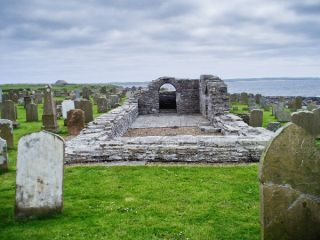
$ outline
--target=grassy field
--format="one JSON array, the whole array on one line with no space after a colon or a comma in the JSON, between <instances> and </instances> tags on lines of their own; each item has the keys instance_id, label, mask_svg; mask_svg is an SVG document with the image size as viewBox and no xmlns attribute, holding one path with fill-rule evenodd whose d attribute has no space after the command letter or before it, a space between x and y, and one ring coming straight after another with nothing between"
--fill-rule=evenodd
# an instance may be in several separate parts
<instances>
[{"instance_id":1,"label":"grassy field","mask_svg":"<svg viewBox=\"0 0 320 240\"><path fill-rule=\"evenodd\" d=\"M258 169L257 164L245 165L189 166L124 166L118 167L88 166L66 167L64 179L64 209L62 214L47 218L28 220L15 220L13 216L15 191L15 167L18 141L21 136L41 130L41 122L25 123L25 111L22 106L18 106L18 120L20 127L14 130L15 148L9 151L9 171L0 175L0 239L156 239L260 239ZM67 131L63 124L63 120L58 120L61 130L59 134L63 136L67 136ZM42 105L39 105L39 121L42 113ZM98 117L95 105L94 112Z\"/></svg>"},{"instance_id":2,"label":"grassy field","mask_svg":"<svg viewBox=\"0 0 320 240\"><path fill-rule=\"evenodd\" d=\"M272 114L272 110L270 107L270 111L263 110L263 127L266 128L268 124L268 123L273 122L277 122L278 120ZM248 107L249 106L238 103L232 103L231 110L230 112L237 114L238 113L249 113L248 111ZM233 107L237 107L239 109L237 110L233 110ZM286 123L282 123L283 126Z\"/></svg>"},{"instance_id":3,"label":"grassy field","mask_svg":"<svg viewBox=\"0 0 320 240\"><path fill-rule=\"evenodd\" d=\"M163 166L115 167L66 167L64 182L64 210L62 214L50 218L25 221L16 221L13 217L14 193L15 189L14 182L15 174L14 170L0 176L1 181L0 194L1 203L0 208L0 239L144 239L259 239L260 230L259 221L259 199L257 175L257 164L244 166L194 167Z\"/></svg>"}]
</instances>

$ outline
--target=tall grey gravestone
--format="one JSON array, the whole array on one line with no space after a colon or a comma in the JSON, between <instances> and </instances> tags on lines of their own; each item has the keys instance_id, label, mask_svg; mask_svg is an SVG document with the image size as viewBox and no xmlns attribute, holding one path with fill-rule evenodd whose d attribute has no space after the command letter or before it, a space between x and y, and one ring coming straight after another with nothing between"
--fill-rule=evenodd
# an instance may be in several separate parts
<instances>
[{"instance_id":1,"label":"tall grey gravestone","mask_svg":"<svg viewBox=\"0 0 320 240\"><path fill-rule=\"evenodd\" d=\"M320 151L316 144L315 139L320 133L320 111L304 112L295 113L292 118L293 123L290 123L280 130L266 149L261 158L260 165L260 181L262 240L289 239L302 239L315 240L320 239L320 155Z\"/></svg>"},{"instance_id":2,"label":"tall grey gravestone","mask_svg":"<svg viewBox=\"0 0 320 240\"><path fill-rule=\"evenodd\" d=\"M64 142L62 138L57 135L44 131L39 132L28 135L21 138L18 145L16 181L16 193L15 216L18 218L29 218L49 215L62 212L63 203L63 177L64 155Z\"/></svg>"},{"instance_id":3,"label":"tall grey gravestone","mask_svg":"<svg viewBox=\"0 0 320 240\"><path fill-rule=\"evenodd\" d=\"M0 172L2 171L4 171L2 172L7 171L8 167L8 163L7 150L7 145L5 140L1 138L0 139Z\"/></svg>"},{"instance_id":4,"label":"tall grey gravestone","mask_svg":"<svg viewBox=\"0 0 320 240\"><path fill-rule=\"evenodd\" d=\"M7 100L2 103L1 116L2 119L8 119L12 121L14 127L17 127L19 125L16 121L17 115L16 108L14 102L11 100Z\"/></svg>"},{"instance_id":5,"label":"tall grey gravestone","mask_svg":"<svg viewBox=\"0 0 320 240\"><path fill-rule=\"evenodd\" d=\"M51 86L47 86L44 92L44 100L43 113L42 117L43 129L46 130L54 132L58 132L59 131L59 127L57 122L56 109L55 103L53 97L53 92Z\"/></svg>"},{"instance_id":6,"label":"tall grey gravestone","mask_svg":"<svg viewBox=\"0 0 320 240\"><path fill-rule=\"evenodd\" d=\"M3 93L1 87L0 89L0 102L1 104L3 99L2 98Z\"/></svg>"},{"instance_id":7,"label":"tall grey gravestone","mask_svg":"<svg viewBox=\"0 0 320 240\"><path fill-rule=\"evenodd\" d=\"M249 125L253 127L262 127L263 123L263 111L261 110L255 109L250 112L250 116Z\"/></svg>"},{"instance_id":8,"label":"tall grey gravestone","mask_svg":"<svg viewBox=\"0 0 320 240\"><path fill-rule=\"evenodd\" d=\"M26 121L29 122L37 122L38 120L38 109L36 104L32 103L31 103L27 105L26 106Z\"/></svg>"}]
</instances>

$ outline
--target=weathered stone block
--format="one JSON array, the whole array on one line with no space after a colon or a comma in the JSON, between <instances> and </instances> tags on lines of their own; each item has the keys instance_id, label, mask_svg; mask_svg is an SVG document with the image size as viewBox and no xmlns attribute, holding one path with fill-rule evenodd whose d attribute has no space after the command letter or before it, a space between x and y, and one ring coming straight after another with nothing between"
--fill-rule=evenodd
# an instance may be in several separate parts
<instances>
[{"instance_id":1,"label":"weathered stone block","mask_svg":"<svg viewBox=\"0 0 320 240\"><path fill-rule=\"evenodd\" d=\"M0 137L5 140L6 140L7 146L10 150L11 149L14 147L13 134L13 125L11 120L5 119L0 119Z\"/></svg>"},{"instance_id":2,"label":"weathered stone block","mask_svg":"<svg viewBox=\"0 0 320 240\"><path fill-rule=\"evenodd\" d=\"M279 131L277 135L269 145L262 156L260 164L261 216L263 239L267 240L280 239L308 239L312 240L320 239L320 221L320 152L315 143L315 137L302 128L295 124L291 123Z\"/></svg>"},{"instance_id":3,"label":"weathered stone block","mask_svg":"<svg viewBox=\"0 0 320 240\"><path fill-rule=\"evenodd\" d=\"M30 104L26 105L26 121L29 122L37 122L38 120L38 109L37 105L33 103L28 103Z\"/></svg>"},{"instance_id":4,"label":"weathered stone block","mask_svg":"<svg viewBox=\"0 0 320 240\"><path fill-rule=\"evenodd\" d=\"M85 126L85 116L84 111L83 111L80 109L71 109L73 110L69 110L67 114L67 123L68 131L69 135L73 135L74 136L78 135Z\"/></svg>"},{"instance_id":5,"label":"weathered stone block","mask_svg":"<svg viewBox=\"0 0 320 240\"><path fill-rule=\"evenodd\" d=\"M249 125L253 127L262 127L263 121L263 111L261 110L255 109L250 112L250 120Z\"/></svg>"},{"instance_id":6,"label":"weathered stone block","mask_svg":"<svg viewBox=\"0 0 320 240\"><path fill-rule=\"evenodd\" d=\"M0 139L0 172L3 172L8 170L8 162L7 149L7 145L5 140L1 138Z\"/></svg>"},{"instance_id":7,"label":"weathered stone block","mask_svg":"<svg viewBox=\"0 0 320 240\"><path fill-rule=\"evenodd\" d=\"M17 171L16 178L16 193L15 216L19 218L35 217L58 213L62 211L63 201L63 174L64 152L64 142L62 138L48 132L43 131L25 136L20 139L18 146Z\"/></svg>"}]
</instances>

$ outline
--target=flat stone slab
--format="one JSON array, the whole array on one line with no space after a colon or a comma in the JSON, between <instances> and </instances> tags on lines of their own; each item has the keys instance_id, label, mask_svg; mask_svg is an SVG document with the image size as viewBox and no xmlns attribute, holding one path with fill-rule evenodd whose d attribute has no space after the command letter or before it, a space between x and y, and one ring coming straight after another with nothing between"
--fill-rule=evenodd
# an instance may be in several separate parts
<instances>
[{"instance_id":1,"label":"flat stone slab","mask_svg":"<svg viewBox=\"0 0 320 240\"><path fill-rule=\"evenodd\" d=\"M131 126L130 128L136 129L137 128L157 128L164 127L168 128L173 127L196 127L201 123L205 122L209 123L208 119L207 119L200 114L195 114L179 115L175 113L161 113L158 115L140 115Z\"/></svg>"}]
</instances>

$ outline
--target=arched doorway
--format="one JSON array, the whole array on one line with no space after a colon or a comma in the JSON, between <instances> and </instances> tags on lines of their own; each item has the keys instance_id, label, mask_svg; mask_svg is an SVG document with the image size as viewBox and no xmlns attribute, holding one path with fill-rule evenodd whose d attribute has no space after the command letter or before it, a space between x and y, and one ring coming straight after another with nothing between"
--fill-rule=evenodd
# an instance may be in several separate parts
<instances>
[{"instance_id":1,"label":"arched doorway","mask_svg":"<svg viewBox=\"0 0 320 240\"><path fill-rule=\"evenodd\" d=\"M164 112L169 112L176 113L177 111L176 95L176 91L175 87L171 84L170 83L166 83L161 86L159 90L159 111L163 113Z\"/></svg>"}]
</instances>

